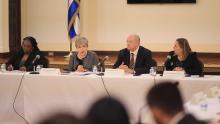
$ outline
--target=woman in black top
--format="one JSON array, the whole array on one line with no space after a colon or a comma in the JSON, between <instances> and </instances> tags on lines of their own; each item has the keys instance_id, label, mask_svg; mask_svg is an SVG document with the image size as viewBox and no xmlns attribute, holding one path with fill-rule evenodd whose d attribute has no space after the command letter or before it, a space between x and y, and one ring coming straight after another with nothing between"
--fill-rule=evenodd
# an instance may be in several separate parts
<instances>
[{"instance_id":1,"label":"woman in black top","mask_svg":"<svg viewBox=\"0 0 220 124\"><path fill-rule=\"evenodd\" d=\"M165 69L171 71L185 71L186 74L191 75L202 75L203 73L203 65L198 59L196 52L192 52L192 51L187 40L188 39L180 38L176 40L174 47L174 51L169 52L169 54L165 63Z\"/></svg>"},{"instance_id":2,"label":"woman in black top","mask_svg":"<svg viewBox=\"0 0 220 124\"><path fill-rule=\"evenodd\" d=\"M31 71L33 70L33 66L39 65L43 65L44 68L48 66L48 61L40 51L37 45L36 39L32 37L26 37L25 39L24 37L22 44L22 48L12 57L9 60L6 64L7 66L7 70L10 71L14 70L27 71ZM37 58L36 60L36 56L39 56L38 60Z\"/></svg>"}]
</instances>

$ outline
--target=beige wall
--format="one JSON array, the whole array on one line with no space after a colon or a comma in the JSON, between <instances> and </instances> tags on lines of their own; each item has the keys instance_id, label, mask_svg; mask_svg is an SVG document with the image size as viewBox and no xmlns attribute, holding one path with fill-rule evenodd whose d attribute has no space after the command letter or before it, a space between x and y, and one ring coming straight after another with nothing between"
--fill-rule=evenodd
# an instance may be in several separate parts
<instances>
[{"instance_id":1,"label":"beige wall","mask_svg":"<svg viewBox=\"0 0 220 124\"><path fill-rule=\"evenodd\" d=\"M8 16L8 0L0 0L0 53L8 52L9 50L9 32L8 21L9 23Z\"/></svg>"},{"instance_id":2,"label":"beige wall","mask_svg":"<svg viewBox=\"0 0 220 124\"><path fill-rule=\"evenodd\" d=\"M142 40L142 45L154 51L167 51L171 50L175 39L179 37L184 37L188 38L193 49L194 50L200 52L220 52L220 6L220 0L197 0L197 4L172 4L174 5L168 4L163 5L159 4L131 5L126 4L126 0L81 0L81 27L82 35L88 37L90 44L90 49L95 50L118 50L125 47L126 38L128 34L135 33L140 35ZM68 50L69 46L67 38L67 34L66 27L67 23L66 19L67 9L67 0L22 0L22 37L28 35L32 35L36 37L42 50L61 51Z\"/></svg>"}]
</instances>

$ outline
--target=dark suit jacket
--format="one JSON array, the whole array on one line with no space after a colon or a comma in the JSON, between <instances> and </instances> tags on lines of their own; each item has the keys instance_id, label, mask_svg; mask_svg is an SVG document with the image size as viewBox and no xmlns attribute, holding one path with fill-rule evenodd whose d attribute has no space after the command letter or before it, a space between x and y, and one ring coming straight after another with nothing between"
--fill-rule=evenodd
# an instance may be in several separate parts
<instances>
[{"instance_id":1,"label":"dark suit jacket","mask_svg":"<svg viewBox=\"0 0 220 124\"><path fill-rule=\"evenodd\" d=\"M177 123L180 124L207 124L207 122L197 120L195 117L189 114L186 114L183 119L182 119Z\"/></svg>"},{"instance_id":2,"label":"dark suit jacket","mask_svg":"<svg viewBox=\"0 0 220 124\"><path fill-rule=\"evenodd\" d=\"M25 68L26 66L27 71L31 71L33 70L33 66L39 65L43 65L44 68L48 67L48 61L40 51L32 51L28 58L24 64ZM19 70L20 67L19 66L22 58L24 54L23 50L22 49L18 52L13 56L12 56L6 64L7 66L11 64L13 66L14 70ZM36 56L36 55L40 55L40 59L35 62L34 65L32 63Z\"/></svg>"},{"instance_id":3,"label":"dark suit jacket","mask_svg":"<svg viewBox=\"0 0 220 124\"><path fill-rule=\"evenodd\" d=\"M152 64L152 56L151 51L141 46L140 46L138 51L135 64L135 68L134 69L137 74L140 74L149 73L149 69L151 68ZM117 68L123 63L128 66L129 66L130 62L130 51L126 48L121 50L120 51L116 62L113 66L114 69Z\"/></svg>"},{"instance_id":4,"label":"dark suit jacket","mask_svg":"<svg viewBox=\"0 0 220 124\"><path fill-rule=\"evenodd\" d=\"M165 64L166 70L172 70L176 67L180 67L184 68L185 72L190 75L202 75L203 73L203 69L202 64L198 59L197 54L194 52L190 53L187 58L183 61L179 61L177 55L174 54L174 51L172 51L168 54L171 56L171 59L166 61Z\"/></svg>"}]
</instances>

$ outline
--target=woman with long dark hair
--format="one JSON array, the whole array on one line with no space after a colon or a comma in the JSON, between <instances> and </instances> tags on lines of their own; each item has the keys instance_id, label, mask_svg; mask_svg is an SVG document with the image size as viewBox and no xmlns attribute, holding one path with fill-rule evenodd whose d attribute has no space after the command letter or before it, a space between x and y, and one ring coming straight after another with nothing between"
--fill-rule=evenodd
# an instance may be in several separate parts
<instances>
[{"instance_id":1,"label":"woman with long dark hair","mask_svg":"<svg viewBox=\"0 0 220 124\"><path fill-rule=\"evenodd\" d=\"M23 40L21 48L14 56L12 56L6 64L7 66L7 70L10 71L14 70L27 71L32 71L34 66L39 65L43 65L43 67L47 67L48 65L48 61L41 52L37 45L37 42L35 38L30 36L26 37Z\"/></svg>"}]
</instances>

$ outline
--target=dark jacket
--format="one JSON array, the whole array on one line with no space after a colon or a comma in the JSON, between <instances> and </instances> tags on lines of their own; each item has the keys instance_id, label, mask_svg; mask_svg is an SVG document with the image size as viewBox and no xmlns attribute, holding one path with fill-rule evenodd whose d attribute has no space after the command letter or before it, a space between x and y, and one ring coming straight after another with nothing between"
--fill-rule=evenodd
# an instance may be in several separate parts
<instances>
[{"instance_id":1,"label":"dark jacket","mask_svg":"<svg viewBox=\"0 0 220 124\"><path fill-rule=\"evenodd\" d=\"M134 69L137 74L140 74L149 73L149 69L151 68L152 64L152 56L151 51L141 46L140 46L138 51L135 64L135 68ZM128 66L129 66L130 62L130 51L126 48L121 50L120 51L116 62L113 66L114 69L117 68L123 63Z\"/></svg>"},{"instance_id":2,"label":"dark jacket","mask_svg":"<svg viewBox=\"0 0 220 124\"><path fill-rule=\"evenodd\" d=\"M179 61L178 56L174 54L174 51L171 51L169 54L170 57L172 57L165 62L165 66L166 70L170 70L171 71L176 67L180 67L184 69L187 74L192 75L202 75L203 73L203 65L198 59L196 52L194 52L190 53L184 61Z\"/></svg>"},{"instance_id":3,"label":"dark jacket","mask_svg":"<svg viewBox=\"0 0 220 124\"><path fill-rule=\"evenodd\" d=\"M48 61L40 51L32 51L31 53L25 62L24 65L26 67L27 71L33 71L33 66L39 65L43 65L44 68L47 68L48 66ZM24 53L22 49L21 50L17 52L14 56L12 56L6 64L7 66L12 65L14 69L15 70L19 70L20 66L20 64L21 60L24 55ZM39 58L36 62L35 60L35 63L32 63L36 56L36 55L40 55L40 60Z\"/></svg>"},{"instance_id":4,"label":"dark jacket","mask_svg":"<svg viewBox=\"0 0 220 124\"><path fill-rule=\"evenodd\" d=\"M207 124L207 122L197 120L195 117L189 114L186 114L183 119L182 119L177 123L180 124Z\"/></svg>"}]
</instances>

